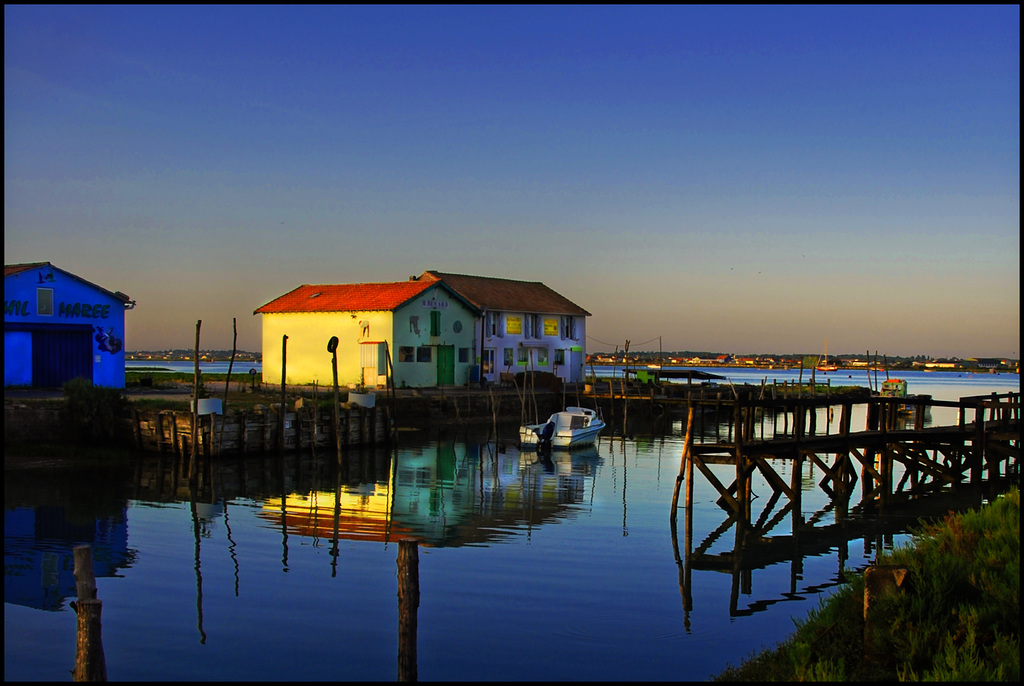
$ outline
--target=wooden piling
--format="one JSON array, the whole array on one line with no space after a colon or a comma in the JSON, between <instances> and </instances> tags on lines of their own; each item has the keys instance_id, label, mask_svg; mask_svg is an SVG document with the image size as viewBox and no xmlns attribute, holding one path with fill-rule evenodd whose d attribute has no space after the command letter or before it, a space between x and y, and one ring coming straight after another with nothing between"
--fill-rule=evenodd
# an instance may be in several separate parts
<instances>
[{"instance_id":1,"label":"wooden piling","mask_svg":"<svg viewBox=\"0 0 1024 686\"><path fill-rule=\"evenodd\" d=\"M399 620L398 660L397 681L417 681L417 618L419 601L418 544L415 540L401 540L398 545L398 556L397 560Z\"/></svg>"},{"instance_id":2,"label":"wooden piling","mask_svg":"<svg viewBox=\"0 0 1024 686\"><path fill-rule=\"evenodd\" d=\"M240 425L239 448L239 453L243 455L248 451L247 433L248 435L247 424L248 414L244 409L240 414Z\"/></svg>"},{"instance_id":3,"label":"wooden piling","mask_svg":"<svg viewBox=\"0 0 1024 686\"><path fill-rule=\"evenodd\" d=\"M885 652L877 644L876 627L885 623L886 618L876 616L878 612L874 608L878 601L896 593L904 584L908 575L908 569L902 566L894 565L871 565L866 568L864 574L863 618L864 622L862 654L865 661L872 662L881 658Z\"/></svg>"},{"instance_id":4,"label":"wooden piling","mask_svg":"<svg viewBox=\"0 0 1024 686\"><path fill-rule=\"evenodd\" d=\"M233 366L237 350L237 318L233 318L233 344L231 357L229 363L227 379L225 383L223 404L222 411L223 417L227 417L228 402ZM226 422L222 421L221 426L221 431L217 442L218 446L218 454L223 442L223 432Z\"/></svg>"},{"instance_id":5,"label":"wooden piling","mask_svg":"<svg viewBox=\"0 0 1024 686\"><path fill-rule=\"evenodd\" d=\"M333 407L332 411L333 421L333 427L332 436L336 450L336 464L340 468L342 461L341 440L339 422L339 390L337 364L337 356L336 352L339 341L338 337L332 337L328 343L328 350L332 355L333 393Z\"/></svg>"},{"instance_id":6,"label":"wooden piling","mask_svg":"<svg viewBox=\"0 0 1024 686\"><path fill-rule=\"evenodd\" d=\"M197 445L198 447L198 405L200 380L199 359L201 320L197 320L196 331L194 357L194 374L192 400L191 445L190 444L191 454L188 475L190 483L196 478L196 467L195 463L198 458Z\"/></svg>"},{"instance_id":7,"label":"wooden piling","mask_svg":"<svg viewBox=\"0 0 1024 686\"><path fill-rule=\"evenodd\" d=\"M690 480L692 472L692 467L689 462L690 458L690 451L692 447L694 413L694 409L691 404L688 410L687 421L687 425L681 458L679 474L677 475L672 499L671 516L671 521L675 523L678 499L681 482L685 479ZM688 508L690 504L688 498L686 505Z\"/></svg>"},{"instance_id":8,"label":"wooden piling","mask_svg":"<svg viewBox=\"0 0 1024 686\"><path fill-rule=\"evenodd\" d=\"M76 659L72 675L74 681L107 681L107 674L101 634L101 620L102 602L97 597L91 547L87 545L74 546L73 553L75 566L74 571L78 600L73 606L77 616Z\"/></svg>"},{"instance_id":9,"label":"wooden piling","mask_svg":"<svg viewBox=\"0 0 1024 686\"><path fill-rule=\"evenodd\" d=\"M286 373L287 335L283 335L282 340L282 365L281 388L281 396L278 439L279 451L283 454L285 447L286 407Z\"/></svg>"}]
</instances>

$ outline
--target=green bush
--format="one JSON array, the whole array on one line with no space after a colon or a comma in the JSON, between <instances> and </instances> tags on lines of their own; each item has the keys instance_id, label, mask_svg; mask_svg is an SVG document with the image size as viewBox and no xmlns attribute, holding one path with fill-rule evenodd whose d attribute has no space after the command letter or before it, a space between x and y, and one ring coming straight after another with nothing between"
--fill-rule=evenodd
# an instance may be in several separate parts
<instances>
[{"instance_id":1,"label":"green bush","mask_svg":"<svg viewBox=\"0 0 1024 686\"><path fill-rule=\"evenodd\" d=\"M118 434L116 430L118 421L127 406L127 401L121 389L96 386L89 380L84 378L76 378L66 383L63 387L66 413L74 436L80 440L98 443L112 443Z\"/></svg>"},{"instance_id":2,"label":"green bush","mask_svg":"<svg viewBox=\"0 0 1024 686\"><path fill-rule=\"evenodd\" d=\"M983 507L915 528L913 543L878 556L878 563L906 566L909 581L902 591L878 600L872 609L878 629L875 639L877 660L869 662L862 660L863 614L863 575L847 571L849 582L798 623L795 635L777 647L752 656L738 667L729 667L713 679L720 681L1018 681L1020 676L1020 568L1019 491L1016 487Z\"/></svg>"}]
</instances>

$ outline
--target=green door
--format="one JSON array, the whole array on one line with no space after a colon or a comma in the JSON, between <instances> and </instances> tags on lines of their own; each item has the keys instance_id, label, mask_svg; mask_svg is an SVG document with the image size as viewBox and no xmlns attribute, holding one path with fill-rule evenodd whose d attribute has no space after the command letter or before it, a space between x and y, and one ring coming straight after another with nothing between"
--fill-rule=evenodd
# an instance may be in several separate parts
<instances>
[{"instance_id":1,"label":"green door","mask_svg":"<svg viewBox=\"0 0 1024 686\"><path fill-rule=\"evenodd\" d=\"M437 383L439 386L444 385L453 385L455 377L454 373L455 353L455 346L443 346L439 345L437 348Z\"/></svg>"}]
</instances>

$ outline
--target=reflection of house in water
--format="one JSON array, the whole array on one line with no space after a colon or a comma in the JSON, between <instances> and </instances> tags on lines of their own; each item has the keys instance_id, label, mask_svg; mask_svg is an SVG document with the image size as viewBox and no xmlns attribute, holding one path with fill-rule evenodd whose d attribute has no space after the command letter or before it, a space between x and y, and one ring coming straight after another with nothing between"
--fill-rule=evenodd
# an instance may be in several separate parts
<instances>
[{"instance_id":1,"label":"reflection of house in water","mask_svg":"<svg viewBox=\"0 0 1024 686\"><path fill-rule=\"evenodd\" d=\"M4 511L5 541L5 569L4 580L5 602L46 610L58 610L63 607L65 599L77 597L73 550L76 545L89 544L93 549L94 574L97 578L114 576L118 570L130 566L132 556L128 549L128 538L126 508L122 508L120 515L77 522L68 517L67 509L60 506L40 506L36 507L20 507Z\"/></svg>"},{"instance_id":2,"label":"reflection of house in water","mask_svg":"<svg viewBox=\"0 0 1024 686\"><path fill-rule=\"evenodd\" d=\"M493 453L489 444L466 446L466 455L457 455L453 444L438 445L434 451L401 451L387 481L340 487L337 492L313 491L307 494L266 499L260 518L280 523L281 517L292 533L318 537L384 541L414 540L428 546L456 546L482 543L506 536L513 530L531 527L570 515L569 505L582 503L600 459L595 448L583 452L555 453L546 459L533 452Z\"/></svg>"}]
</instances>

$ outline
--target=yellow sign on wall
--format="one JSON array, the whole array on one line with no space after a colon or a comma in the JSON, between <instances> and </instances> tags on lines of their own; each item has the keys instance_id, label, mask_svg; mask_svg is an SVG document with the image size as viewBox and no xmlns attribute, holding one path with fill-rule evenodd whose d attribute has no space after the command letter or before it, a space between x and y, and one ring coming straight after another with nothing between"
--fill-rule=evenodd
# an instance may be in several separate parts
<instances>
[{"instance_id":1,"label":"yellow sign on wall","mask_svg":"<svg viewBox=\"0 0 1024 686\"><path fill-rule=\"evenodd\" d=\"M558 336L558 322L557 318L545 318L544 321L544 335L549 336Z\"/></svg>"},{"instance_id":2,"label":"yellow sign on wall","mask_svg":"<svg viewBox=\"0 0 1024 686\"><path fill-rule=\"evenodd\" d=\"M509 334L521 335L522 331L522 318L518 316L506 316L506 333Z\"/></svg>"}]
</instances>

